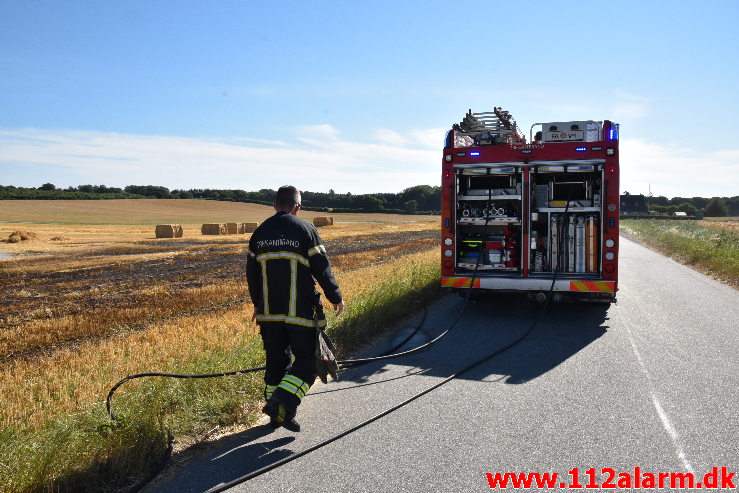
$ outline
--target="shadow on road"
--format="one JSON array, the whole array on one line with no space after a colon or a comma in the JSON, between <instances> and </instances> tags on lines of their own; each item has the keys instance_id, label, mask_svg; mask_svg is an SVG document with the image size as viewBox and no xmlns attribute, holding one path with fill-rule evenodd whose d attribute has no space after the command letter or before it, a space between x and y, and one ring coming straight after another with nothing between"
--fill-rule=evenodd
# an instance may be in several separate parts
<instances>
[{"instance_id":1,"label":"shadow on road","mask_svg":"<svg viewBox=\"0 0 739 493\"><path fill-rule=\"evenodd\" d=\"M493 380L513 384L524 383L549 371L586 347L606 333L609 305L567 303L550 305L542 315L543 305L536 304L516 295L490 295L479 297L467 304L463 315L451 332L434 346L398 360L387 360L348 369L341 374L341 380L360 384L369 381L376 381L378 375L383 373L388 363L409 365L408 373L420 373L427 376L447 377L470 363L516 340L536 322L536 326L526 338L500 355L459 377L471 380ZM427 340L446 329L463 307L465 300L449 297L429 317L423 327ZM424 342L416 338L398 351L404 350ZM383 349L376 348L375 355Z\"/></svg>"},{"instance_id":2,"label":"shadow on road","mask_svg":"<svg viewBox=\"0 0 739 493\"><path fill-rule=\"evenodd\" d=\"M295 451L286 447L295 441L295 436L283 436L270 440L267 436L275 432L269 425L261 425L241 433L235 434L212 443L207 451L197 450L189 450L173 456L165 478L160 478L143 491L180 493L191 492L203 492L238 478L245 474L245 465L248 465L248 470L256 470L293 454ZM173 476L177 476L177 481L168 481ZM191 461L187 457L193 455L195 459Z\"/></svg>"}]
</instances>

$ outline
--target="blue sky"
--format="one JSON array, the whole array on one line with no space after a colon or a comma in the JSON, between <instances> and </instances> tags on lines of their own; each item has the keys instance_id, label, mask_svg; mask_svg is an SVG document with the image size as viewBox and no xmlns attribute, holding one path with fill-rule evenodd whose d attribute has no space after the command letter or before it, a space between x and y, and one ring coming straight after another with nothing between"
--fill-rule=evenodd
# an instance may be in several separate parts
<instances>
[{"instance_id":1,"label":"blue sky","mask_svg":"<svg viewBox=\"0 0 739 493\"><path fill-rule=\"evenodd\" d=\"M739 140L736 136L739 84L739 1L486 2L394 1L353 2L149 1L104 2L4 0L0 5L0 185L38 186L49 181L57 186L150 184L178 188L274 188L289 182L305 190L344 193L396 192L416 184L438 184L443 134L468 111L489 111L494 105L509 110L526 132L533 122L610 119L621 123L622 191L669 196L731 196L739 194Z\"/></svg>"}]
</instances>

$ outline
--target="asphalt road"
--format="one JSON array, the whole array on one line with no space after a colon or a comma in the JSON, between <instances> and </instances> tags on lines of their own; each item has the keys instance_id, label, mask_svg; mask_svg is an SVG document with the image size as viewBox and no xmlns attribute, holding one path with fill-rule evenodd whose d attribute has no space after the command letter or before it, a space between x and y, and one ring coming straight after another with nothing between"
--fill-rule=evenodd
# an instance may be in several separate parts
<instances>
[{"instance_id":1,"label":"asphalt road","mask_svg":"<svg viewBox=\"0 0 739 493\"><path fill-rule=\"evenodd\" d=\"M701 477L716 466L739 472L739 359L739 292L627 240L622 238L618 304L609 307L565 304L552 307L530 335L510 350L344 438L238 486L230 491L278 492L483 491L490 489L485 473L508 472L559 473L558 482L571 483L570 471L577 466L583 486L589 481L585 471L593 466L598 484L608 479L600 470L609 466L617 473L633 473L637 465L643 473L695 473ZM315 385L302 404L299 417L305 431L296 434L263 426L220 440L211 450L169 472L146 491L205 491L307 448L376 415L440 381L480 357L521 336L539 316L539 306L508 295L469 303L458 325L445 339L428 349L402 359L345 370L340 381ZM430 309L423 331L409 344L421 343L447 327L464 302L452 294ZM380 352L393 341L382 341L373 351ZM411 330L404 329L392 339L399 340ZM739 474L733 480L739 487Z\"/></svg>"}]
</instances>

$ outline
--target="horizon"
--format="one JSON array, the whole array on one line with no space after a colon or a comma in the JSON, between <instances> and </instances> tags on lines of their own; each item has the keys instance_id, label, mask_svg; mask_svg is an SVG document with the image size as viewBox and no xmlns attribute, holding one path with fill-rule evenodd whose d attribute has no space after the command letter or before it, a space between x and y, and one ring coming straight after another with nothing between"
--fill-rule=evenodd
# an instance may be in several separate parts
<instances>
[{"instance_id":1,"label":"horizon","mask_svg":"<svg viewBox=\"0 0 739 493\"><path fill-rule=\"evenodd\" d=\"M60 188L95 182L121 188L134 181L181 189L272 189L289 180L301 189L358 194L398 192L413 185L439 185L444 133L470 109L486 112L499 105L510 112L526 135L532 122L610 119L620 124L621 190L636 194L674 197L729 197L739 195L739 147L733 134L733 116L739 109L736 95L738 36L732 21L739 16L739 4L730 0L711 0L698 5L661 0L647 3L632 0L584 9L536 1L523 8L509 3L454 9L440 1L338 5L327 2L293 6L227 1L207 5L196 2L134 2L100 5L78 0L62 4L43 0L3 4L0 20L0 59L4 68L0 82L0 181L28 188L51 182ZM479 33L483 27L502 28L521 36L488 39Z\"/></svg>"}]
</instances>

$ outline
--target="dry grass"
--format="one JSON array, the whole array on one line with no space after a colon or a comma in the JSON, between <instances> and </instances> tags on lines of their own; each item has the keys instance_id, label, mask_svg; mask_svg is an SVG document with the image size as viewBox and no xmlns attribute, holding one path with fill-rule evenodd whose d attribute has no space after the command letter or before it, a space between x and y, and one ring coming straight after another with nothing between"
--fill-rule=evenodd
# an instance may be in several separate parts
<instances>
[{"instance_id":1,"label":"dry grass","mask_svg":"<svg viewBox=\"0 0 739 493\"><path fill-rule=\"evenodd\" d=\"M735 233L739 233L739 218L722 218L720 219L716 218L716 219L697 221L700 226L727 231Z\"/></svg>"},{"instance_id":2,"label":"dry grass","mask_svg":"<svg viewBox=\"0 0 739 493\"><path fill-rule=\"evenodd\" d=\"M145 287L126 297L125 302L117 303L115 299L108 303L91 306L85 302L93 296L99 299L112 299L121 286L75 290L64 294L64 303L56 305L55 310L47 307L29 310L27 319L19 321L6 317L4 324L7 328L0 332L0 361L14 355L30 355L47 350L56 350L60 346L83 339L108 337L124 331L141 330L171 318L224 305L233 300L246 299L246 289L243 283L229 282L215 286L209 285L194 289L171 289L166 285ZM27 298L33 296L32 292L26 290L20 294Z\"/></svg>"},{"instance_id":3,"label":"dry grass","mask_svg":"<svg viewBox=\"0 0 739 493\"><path fill-rule=\"evenodd\" d=\"M77 347L59 351L47 357L13 361L2 366L0 373L0 387L4 388L0 410L0 423L3 427L12 426L37 427L58 416L79 412L104 399L111 386L126 375L146 371L158 371L175 366L177 361L188 356L223 350L246 343L255 336L256 332L247 319L244 305L227 311L182 317L154 325L144 332L128 333L118 337L83 343Z\"/></svg>"}]
</instances>

